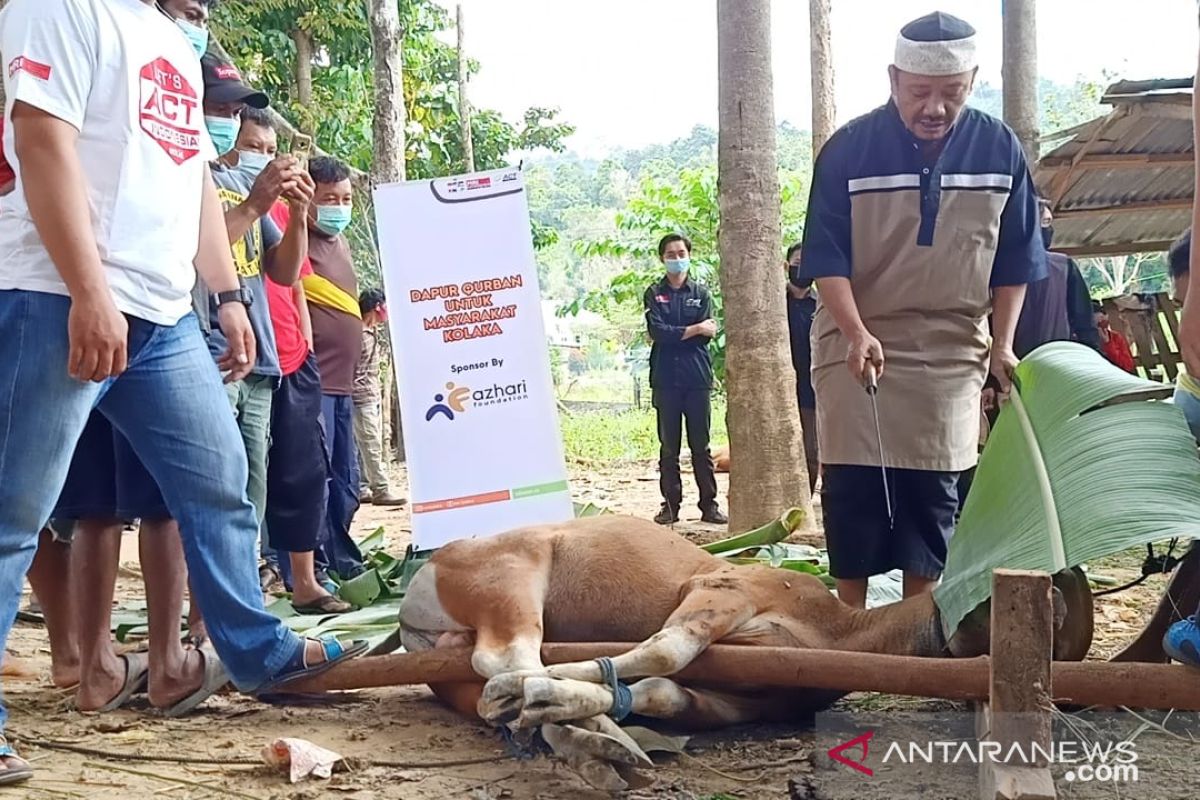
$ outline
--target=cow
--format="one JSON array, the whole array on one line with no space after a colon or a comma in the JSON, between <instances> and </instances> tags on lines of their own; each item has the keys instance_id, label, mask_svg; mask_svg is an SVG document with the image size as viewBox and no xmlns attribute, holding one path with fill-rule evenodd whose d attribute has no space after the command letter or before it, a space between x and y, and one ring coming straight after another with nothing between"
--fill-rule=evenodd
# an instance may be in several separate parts
<instances>
[{"instance_id":1,"label":"cow","mask_svg":"<svg viewBox=\"0 0 1200 800\"><path fill-rule=\"evenodd\" d=\"M470 646L478 682L430 684L436 696L463 714L495 724L539 729L548 745L594 787L615 792L624 788L632 766L649 760L612 719L626 713L669 721L676 727L704 730L742 723L791 720L826 707L843 694L826 690L703 686L670 679L713 643L869 652L915 656L972 656L987 652L987 609L976 610L947 642L933 596L924 594L871 610L855 610L843 604L815 576L764 566L734 566L656 524L629 517L606 515L551 525L522 528L490 538L455 541L436 552L414 577L399 610L400 640L408 651ZM1056 627L1068 618L1087 617L1082 636L1056 641L1056 657L1082 659L1091 643L1091 597L1081 573L1067 572L1054 590ZM543 642L639 642L631 651L613 658L543 667L539 651Z\"/></svg>"}]
</instances>

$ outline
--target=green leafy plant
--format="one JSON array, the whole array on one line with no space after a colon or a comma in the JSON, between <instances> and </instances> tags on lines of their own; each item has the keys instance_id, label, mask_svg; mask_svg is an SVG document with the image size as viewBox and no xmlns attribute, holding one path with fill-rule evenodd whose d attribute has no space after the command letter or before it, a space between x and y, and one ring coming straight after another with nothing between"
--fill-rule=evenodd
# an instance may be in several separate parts
<instances>
[{"instance_id":1,"label":"green leafy plant","mask_svg":"<svg viewBox=\"0 0 1200 800\"><path fill-rule=\"evenodd\" d=\"M1165 537L1200 537L1200 458L1181 411L1160 399L1171 389L1122 372L1088 347L1064 341L1043 346L1022 361L1016 369L1012 396L991 432L949 552L943 582L934 592L948 636L968 613L990 596L992 570L998 567L1056 572Z\"/></svg>"}]
</instances>

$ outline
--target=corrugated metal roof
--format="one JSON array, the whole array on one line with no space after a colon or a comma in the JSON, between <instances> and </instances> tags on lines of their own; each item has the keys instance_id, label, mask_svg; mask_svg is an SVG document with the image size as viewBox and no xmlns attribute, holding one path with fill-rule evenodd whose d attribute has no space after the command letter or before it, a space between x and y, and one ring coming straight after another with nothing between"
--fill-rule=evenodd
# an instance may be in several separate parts
<instances>
[{"instance_id":1,"label":"corrugated metal roof","mask_svg":"<svg viewBox=\"0 0 1200 800\"><path fill-rule=\"evenodd\" d=\"M1108 88L1104 100L1113 105L1112 113L1070 130L1070 138L1042 157L1036 166L1033 177L1040 193L1051 201L1055 219L1055 249L1074 255L1110 255L1162 249L1190 225L1195 170L1191 114L1192 80L1186 79L1120 82Z\"/></svg>"}]
</instances>

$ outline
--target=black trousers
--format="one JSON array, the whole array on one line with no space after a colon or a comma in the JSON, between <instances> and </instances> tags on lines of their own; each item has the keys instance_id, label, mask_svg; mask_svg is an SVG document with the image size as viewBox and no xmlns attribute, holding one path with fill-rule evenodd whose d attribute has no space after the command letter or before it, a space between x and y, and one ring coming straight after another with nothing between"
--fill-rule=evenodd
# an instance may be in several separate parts
<instances>
[{"instance_id":1,"label":"black trousers","mask_svg":"<svg viewBox=\"0 0 1200 800\"><path fill-rule=\"evenodd\" d=\"M657 425L660 444L660 490L665 501L676 514L682 506L682 484L679 460L685 420L688 444L692 454L692 464L700 496L699 507L703 513L716 507L717 486L713 462L709 448L711 420L711 393L709 389L655 388L653 392L653 404L657 413Z\"/></svg>"},{"instance_id":2,"label":"black trousers","mask_svg":"<svg viewBox=\"0 0 1200 800\"><path fill-rule=\"evenodd\" d=\"M311 354L298 371L283 378L273 397L272 414L271 445L268 456L266 525L271 548L285 552L304 552L317 550L326 516L328 467L320 423L322 403L320 377L315 356Z\"/></svg>"}]
</instances>

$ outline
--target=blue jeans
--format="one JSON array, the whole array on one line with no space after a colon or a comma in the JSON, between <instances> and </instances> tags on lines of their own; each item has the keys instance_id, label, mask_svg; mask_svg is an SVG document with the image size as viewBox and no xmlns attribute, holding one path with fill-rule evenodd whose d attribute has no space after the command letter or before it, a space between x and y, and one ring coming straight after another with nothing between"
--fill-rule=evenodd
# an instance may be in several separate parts
<instances>
[{"instance_id":1,"label":"blue jeans","mask_svg":"<svg viewBox=\"0 0 1200 800\"><path fill-rule=\"evenodd\" d=\"M353 518L359 507L359 474L357 448L354 435L352 397L324 395L322 401L322 418L329 461L328 496L326 514L327 524L323 547L326 563L344 579L355 576L363 571L362 556L350 534Z\"/></svg>"},{"instance_id":2,"label":"blue jeans","mask_svg":"<svg viewBox=\"0 0 1200 800\"><path fill-rule=\"evenodd\" d=\"M0 290L0 646L4 645L14 620L24 580L36 549L38 533L49 517L65 481L73 451L94 406L124 435L159 486L171 514L179 523L195 599L203 609L209 634L235 685L249 692L278 674L302 646L301 640L263 607L255 566L256 515L246 495L247 467L245 451L217 369L192 314L174 326L160 326L129 317L129 367L121 377L100 384L75 381L67 373L69 299L55 294ZM0 726L7 716L0 708Z\"/></svg>"},{"instance_id":3,"label":"blue jeans","mask_svg":"<svg viewBox=\"0 0 1200 800\"><path fill-rule=\"evenodd\" d=\"M1174 403L1183 413L1194 437L1200 443L1200 399L1185 390L1177 387L1172 398Z\"/></svg>"}]
</instances>

